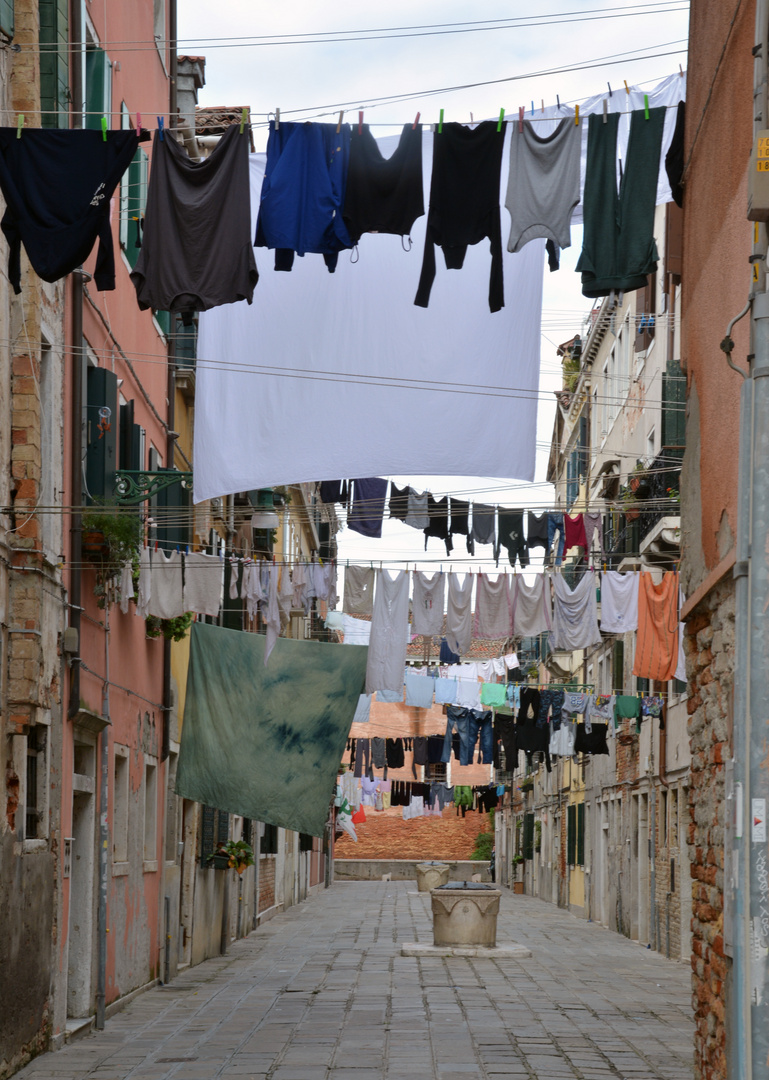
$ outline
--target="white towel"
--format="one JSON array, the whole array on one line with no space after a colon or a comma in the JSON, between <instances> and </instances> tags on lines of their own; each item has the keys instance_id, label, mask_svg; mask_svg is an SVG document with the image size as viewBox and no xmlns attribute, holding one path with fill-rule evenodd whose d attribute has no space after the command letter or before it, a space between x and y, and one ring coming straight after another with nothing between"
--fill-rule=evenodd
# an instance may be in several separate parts
<instances>
[{"instance_id":1,"label":"white towel","mask_svg":"<svg viewBox=\"0 0 769 1080\"><path fill-rule=\"evenodd\" d=\"M144 619L149 615L149 609L151 598L151 586L152 582L150 549L146 547L141 551L136 614Z\"/></svg>"},{"instance_id":2,"label":"white towel","mask_svg":"<svg viewBox=\"0 0 769 1080\"><path fill-rule=\"evenodd\" d=\"M267 565L268 579L266 607L262 610L266 628L266 639L264 664L266 666L280 632L281 626L280 611L278 599L278 589L279 565ZM263 573L266 567L262 567Z\"/></svg>"},{"instance_id":3,"label":"white towel","mask_svg":"<svg viewBox=\"0 0 769 1080\"><path fill-rule=\"evenodd\" d=\"M148 610L149 614L161 619L167 619L179 617L185 613L182 576L182 558L180 552L174 551L168 557L159 549L151 555L151 592Z\"/></svg>"},{"instance_id":4,"label":"white towel","mask_svg":"<svg viewBox=\"0 0 769 1080\"><path fill-rule=\"evenodd\" d=\"M230 558L230 575L229 598L232 599L238 599L239 594L238 591L239 561L237 557L233 555Z\"/></svg>"},{"instance_id":5,"label":"white towel","mask_svg":"<svg viewBox=\"0 0 769 1080\"><path fill-rule=\"evenodd\" d=\"M218 616L221 603L224 562L218 556L201 553L192 553L185 556L183 604L184 610L213 617Z\"/></svg>"},{"instance_id":6,"label":"white towel","mask_svg":"<svg viewBox=\"0 0 769 1080\"><path fill-rule=\"evenodd\" d=\"M638 630L638 621L639 576L637 571L630 571L624 574L617 571L608 571L601 574L601 629L603 633L621 633Z\"/></svg>"}]
</instances>

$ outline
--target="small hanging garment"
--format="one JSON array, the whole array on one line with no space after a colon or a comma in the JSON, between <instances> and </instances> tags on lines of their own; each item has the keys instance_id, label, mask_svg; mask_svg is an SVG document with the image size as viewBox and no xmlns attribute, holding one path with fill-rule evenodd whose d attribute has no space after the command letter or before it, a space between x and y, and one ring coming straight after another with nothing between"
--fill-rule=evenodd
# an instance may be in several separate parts
<instances>
[{"instance_id":1,"label":"small hanging garment","mask_svg":"<svg viewBox=\"0 0 769 1080\"><path fill-rule=\"evenodd\" d=\"M375 572L373 568L351 566L346 568L345 575L343 610L346 614L357 615L371 615L373 611Z\"/></svg>"},{"instance_id":2,"label":"small hanging garment","mask_svg":"<svg viewBox=\"0 0 769 1080\"><path fill-rule=\"evenodd\" d=\"M405 675L406 705L412 707L427 709L432 707L435 680L428 675L407 671Z\"/></svg>"},{"instance_id":3,"label":"small hanging garment","mask_svg":"<svg viewBox=\"0 0 769 1080\"><path fill-rule=\"evenodd\" d=\"M496 514L495 507L477 503L473 505L472 522L472 541L483 544L495 544L495 522Z\"/></svg>"},{"instance_id":4,"label":"small hanging garment","mask_svg":"<svg viewBox=\"0 0 769 1080\"><path fill-rule=\"evenodd\" d=\"M403 742L402 738L386 738L386 759L388 768L403 768L405 759Z\"/></svg>"},{"instance_id":5,"label":"small hanging garment","mask_svg":"<svg viewBox=\"0 0 769 1080\"><path fill-rule=\"evenodd\" d=\"M239 573L239 560L234 554L229 559L230 566L229 598L233 600L239 599L238 585Z\"/></svg>"},{"instance_id":6,"label":"small hanging garment","mask_svg":"<svg viewBox=\"0 0 769 1080\"><path fill-rule=\"evenodd\" d=\"M594 537L597 535L602 559L604 555L603 536L603 523L602 516L600 511L584 513L583 518L587 546L586 550L589 554L592 550Z\"/></svg>"},{"instance_id":7,"label":"small hanging garment","mask_svg":"<svg viewBox=\"0 0 769 1080\"><path fill-rule=\"evenodd\" d=\"M457 682L455 678L446 678L440 677L435 680L435 687L434 696L436 705L441 704L452 705L456 704L457 696Z\"/></svg>"},{"instance_id":8,"label":"small hanging garment","mask_svg":"<svg viewBox=\"0 0 769 1080\"><path fill-rule=\"evenodd\" d=\"M615 714L615 695L595 695L589 705L588 712L585 719L587 724L588 718L593 719L597 719L608 722L614 718Z\"/></svg>"},{"instance_id":9,"label":"small hanging garment","mask_svg":"<svg viewBox=\"0 0 769 1080\"><path fill-rule=\"evenodd\" d=\"M476 606L474 636L478 638L490 639L511 637L512 631L512 611L509 584L509 578L503 574L499 575L496 581L491 581L487 574L479 574L476 596Z\"/></svg>"},{"instance_id":10,"label":"small hanging garment","mask_svg":"<svg viewBox=\"0 0 769 1080\"><path fill-rule=\"evenodd\" d=\"M295 609L304 609L306 614L309 614L310 599L307 595L307 564L299 562L294 565L292 580L293 594L292 607Z\"/></svg>"},{"instance_id":11,"label":"small hanging garment","mask_svg":"<svg viewBox=\"0 0 769 1080\"><path fill-rule=\"evenodd\" d=\"M549 577L545 574L539 574L529 586L522 577L516 577L513 589L512 602L513 606L512 621L513 625L512 634L516 637L535 637L541 633L552 629Z\"/></svg>"},{"instance_id":12,"label":"small hanging garment","mask_svg":"<svg viewBox=\"0 0 769 1080\"><path fill-rule=\"evenodd\" d=\"M278 601L281 619L281 633L284 633L289 623L293 597L293 588L289 566L284 563L279 567L280 571L278 594ZM331 569L333 564L328 563L326 568Z\"/></svg>"},{"instance_id":13,"label":"small hanging garment","mask_svg":"<svg viewBox=\"0 0 769 1080\"><path fill-rule=\"evenodd\" d=\"M384 508L388 484L387 479L375 478L354 479L354 493L352 510L347 519L348 528L364 536L374 538L381 538L384 513Z\"/></svg>"},{"instance_id":14,"label":"small hanging garment","mask_svg":"<svg viewBox=\"0 0 769 1080\"><path fill-rule=\"evenodd\" d=\"M351 723L365 723L369 721L370 717L371 699L371 695L361 694L359 698L353 718Z\"/></svg>"},{"instance_id":15,"label":"small hanging garment","mask_svg":"<svg viewBox=\"0 0 769 1080\"><path fill-rule=\"evenodd\" d=\"M623 574L617 571L604 571L601 576L601 629L603 633L618 634L637 630L638 624L639 575L637 571L629 571Z\"/></svg>"},{"instance_id":16,"label":"small hanging garment","mask_svg":"<svg viewBox=\"0 0 769 1080\"><path fill-rule=\"evenodd\" d=\"M176 138L155 132L141 250L131 275L140 309L190 313L244 300L251 303L258 276L251 239L249 156L250 133L235 123L228 128L208 157L194 161Z\"/></svg>"},{"instance_id":17,"label":"small hanging garment","mask_svg":"<svg viewBox=\"0 0 769 1080\"><path fill-rule=\"evenodd\" d=\"M218 556L201 553L191 553L184 556L184 577L183 600L184 610L212 617L218 617L222 590L224 562Z\"/></svg>"},{"instance_id":18,"label":"small hanging garment","mask_svg":"<svg viewBox=\"0 0 769 1080\"><path fill-rule=\"evenodd\" d=\"M127 614L129 609L129 600L134 597L133 576L133 566L130 559L123 565L120 582L120 609L123 614ZM2 609L0 609L0 615L2 615Z\"/></svg>"},{"instance_id":19,"label":"small hanging garment","mask_svg":"<svg viewBox=\"0 0 769 1080\"><path fill-rule=\"evenodd\" d=\"M521 568L528 566L529 562L528 547L524 535L523 520L524 516L522 511L509 510L500 508L498 515L497 541L495 547L494 556L497 567L502 546L507 550L510 565L514 567L518 558Z\"/></svg>"},{"instance_id":20,"label":"small hanging garment","mask_svg":"<svg viewBox=\"0 0 769 1080\"><path fill-rule=\"evenodd\" d=\"M474 663L466 665L460 665L456 668L450 669L450 674L456 677L457 683L457 706L467 709L476 709L480 704L480 695L481 685L478 681Z\"/></svg>"},{"instance_id":21,"label":"small hanging garment","mask_svg":"<svg viewBox=\"0 0 769 1080\"><path fill-rule=\"evenodd\" d=\"M468 502L452 498L450 500L450 533L453 539L453 535L465 535L469 551L470 536L469 518L470 506Z\"/></svg>"},{"instance_id":22,"label":"small hanging garment","mask_svg":"<svg viewBox=\"0 0 769 1080\"><path fill-rule=\"evenodd\" d=\"M135 131L109 131L105 142L101 130L45 130L24 128L20 139L15 128L0 128L0 186L7 206L0 226L9 244L8 276L15 293L21 293L21 270L20 255L22 242L33 269L41 279L52 282L64 277L87 260L97 238L99 242L94 279L97 290L115 289L114 255L111 222L111 198L120 179L135 155L139 139Z\"/></svg>"},{"instance_id":23,"label":"small hanging garment","mask_svg":"<svg viewBox=\"0 0 769 1080\"><path fill-rule=\"evenodd\" d=\"M550 739L549 751L551 756L574 757L575 749L576 735L578 726L576 722L567 718L558 728L554 728L551 734Z\"/></svg>"},{"instance_id":24,"label":"small hanging garment","mask_svg":"<svg viewBox=\"0 0 769 1080\"><path fill-rule=\"evenodd\" d=\"M401 691L406 659L409 614L409 574L405 569L392 576L386 569L377 573L377 579L369 645L366 681L366 692L371 693L378 690Z\"/></svg>"},{"instance_id":25,"label":"small hanging garment","mask_svg":"<svg viewBox=\"0 0 769 1080\"><path fill-rule=\"evenodd\" d=\"M342 494L343 481L339 480L333 481L322 481L319 486L319 494L321 501L327 504L339 503L343 501Z\"/></svg>"},{"instance_id":26,"label":"small hanging garment","mask_svg":"<svg viewBox=\"0 0 769 1080\"><path fill-rule=\"evenodd\" d=\"M428 526L424 529L425 541L425 550L427 550L427 542L429 537L435 537L444 540L447 556L451 553L453 547L449 530L449 501L448 497L441 500L435 500L432 495L428 493Z\"/></svg>"},{"instance_id":27,"label":"small hanging garment","mask_svg":"<svg viewBox=\"0 0 769 1080\"><path fill-rule=\"evenodd\" d=\"M169 619L181 616L185 612L183 596L182 565L182 555L177 551L173 551L167 557L162 550L158 549L151 554L151 586L148 610L149 614L161 619Z\"/></svg>"},{"instance_id":28,"label":"small hanging garment","mask_svg":"<svg viewBox=\"0 0 769 1080\"><path fill-rule=\"evenodd\" d=\"M150 547L145 547L141 550L136 614L142 618L146 618L150 613L152 578Z\"/></svg>"},{"instance_id":29,"label":"small hanging garment","mask_svg":"<svg viewBox=\"0 0 769 1080\"><path fill-rule=\"evenodd\" d=\"M573 211L579 202L580 184L581 129L568 117L562 120L550 135L542 137L537 135L531 122L524 120L522 132L519 125L511 125L509 177L505 204L511 215L511 228L507 251L518 252L530 241L539 238L551 239L560 249L571 246L570 224Z\"/></svg>"},{"instance_id":30,"label":"small hanging garment","mask_svg":"<svg viewBox=\"0 0 769 1080\"><path fill-rule=\"evenodd\" d=\"M281 630L281 622L278 595L279 574L280 568L277 564L264 566L269 573L266 604L262 613L266 629L265 657L264 662L266 666L270 656Z\"/></svg>"},{"instance_id":31,"label":"small hanging garment","mask_svg":"<svg viewBox=\"0 0 769 1080\"><path fill-rule=\"evenodd\" d=\"M554 649L565 650L583 649L601 642L601 636L597 619L596 582L593 573L587 571L572 591L561 574L555 575L554 583L553 633L551 645Z\"/></svg>"},{"instance_id":32,"label":"small hanging garment","mask_svg":"<svg viewBox=\"0 0 769 1080\"><path fill-rule=\"evenodd\" d=\"M580 547L587 550L587 541L583 515L579 513L573 517L564 513L565 541L565 550L567 551L573 547Z\"/></svg>"},{"instance_id":33,"label":"small hanging garment","mask_svg":"<svg viewBox=\"0 0 769 1080\"><path fill-rule=\"evenodd\" d=\"M616 695L614 699L614 710L615 725L618 726L620 719L638 719L640 716L640 700L637 696L631 695Z\"/></svg>"},{"instance_id":34,"label":"small hanging garment","mask_svg":"<svg viewBox=\"0 0 769 1080\"><path fill-rule=\"evenodd\" d=\"M605 118L598 113L589 116L587 160L584 194L584 231L583 248L576 269L582 273L582 293L587 297L595 298L607 296L613 291L628 292L645 287L648 275L656 271L659 255L653 232L661 147L666 108L649 108L647 120L643 109L632 112L626 159L618 193L617 186L617 138L620 113L611 113Z\"/></svg>"},{"instance_id":35,"label":"small hanging garment","mask_svg":"<svg viewBox=\"0 0 769 1080\"><path fill-rule=\"evenodd\" d=\"M495 708L505 706L507 701L505 684L485 682L481 684L481 694L480 696L481 704Z\"/></svg>"},{"instance_id":36,"label":"small hanging garment","mask_svg":"<svg viewBox=\"0 0 769 1080\"><path fill-rule=\"evenodd\" d=\"M607 734L608 728L606 724L594 723L591 730L587 730L585 724L578 724L577 729L574 748L576 753L586 753L594 755L609 755L607 740Z\"/></svg>"},{"instance_id":37,"label":"small hanging garment","mask_svg":"<svg viewBox=\"0 0 769 1080\"><path fill-rule=\"evenodd\" d=\"M462 269L467 247L488 237L492 256L489 289L489 307L493 313L504 307L504 296L500 204L500 179L505 130L497 131L497 121L486 121L472 128L456 123L443 124L443 132L434 134L431 186L423 263L415 304L427 308L436 270L435 245L442 247L447 269Z\"/></svg>"},{"instance_id":38,"label":"small hanging garment","mask_svg":"<svg viewBox=\"0 0 769 1080\"><path fill-rule=\"evenodd\" d=\"M337 134L335 124L281 122L278 126L271 120L267 148L267 158L261 194L254 246L275 249L275 271L291 271L295 254L320 253L330 273L335 271L339 252L352 246L341 212L344 204L348 168L350 137L350 125L343 125Z\"/></svg>"},{"instance_id":39,"label":"small hanging garment","mask_svg":"<svg viewBox=\"0 0 769 1080\"><path fill-rule=\"evenodd\" d=\"M408 511L408 487L401 489L397 488L392 481L390 485L389 510L389 518L405 522Z\"/></svg>"},{"instance_id":40,"label":"small hanging garment","mask_svg":"<svg viewBox=\"0 0 769 1080\"><path fill-rule=\"evenodd\" d=\"M423 530L429 526L430 521L428 511L428 493L424 492L419 495L413 488L409 487L408 492L407 513L404 523L416 529Z\"/></svg>"},{"instance_id":41,"label":"small hanging garment","mask_svg":"<svg viewBox=\"0 0 769 1080\"><path fill-rule=\"evenodd\" d=\"M422 171L422 125L406 124L403 128L398 145L391 157L385 158L367 125L352 127L343 218L352 244L356 245L364 233L381 233L408 236L415 220L424 214L424 205Z\"/></svg>"},{"instance_id":42,"label":"small hanging garment","mask_svg":"<svg viewBox=\"0 0 769 1080\"><path fill-rule=\"evenodd\" d=\"M563 513L557 512L547 513L547 520L548 542L546 550L546 559L550 553L550 549L557 533L559 537L557 547L555 551L555 565L560 566L562 562L564 552L565 540Z\"/></svg>"},{"instance_id":43,"label":"small hanging garment","mask_svg":"<svg viewBox=\"0 0 769 1080\"><path fill-rule=\"evenodd\" d=\"M448 647L454 654L462 655L468 651L472 640L473 624L472 606L473 575L468 573L464 577L464 582L460 583L460 575L451 572L448 577L448 594L446 624L446 640Z\"/></svg>"},{"instance_id":44,"label":"small hanging garment","mask_svg":"<svg viewBox=\"0 0 769 1080\"><path fill-rule=\"evenodd\" d=\"M665 682L674 678L677 666L679 633L678 620L678 604L679 588L678 573L674 571L665 572L659 585L655 585L651 574L641 570L638 601L638 629L633 674L638 677Z\"/></svg>"},{"instance_id":45,"label":"small hanging garment","mask_svg":"<svg viewBox=\"0 0 769 1080\"><path fill-rule=\"evenodd\" d=\"M547 520L548 516L545 512L538 517L533 512L529 511L527 525L527 545L529 549L535 546L540 546L548 550L548 539Z\"/></svg>"},{"instance_id":46,"label":"small hanging garment","mask_svg":"<svg viewBox=\"0 0 769 1080\"><path fill-rule=\"evenodd\" d=\"M445 577L444 573L427 574L416 570L414 574L412 612L412 630L415 635L434 636L439 635L443 625L444 613Z\"/></svg>"}]
</instances>

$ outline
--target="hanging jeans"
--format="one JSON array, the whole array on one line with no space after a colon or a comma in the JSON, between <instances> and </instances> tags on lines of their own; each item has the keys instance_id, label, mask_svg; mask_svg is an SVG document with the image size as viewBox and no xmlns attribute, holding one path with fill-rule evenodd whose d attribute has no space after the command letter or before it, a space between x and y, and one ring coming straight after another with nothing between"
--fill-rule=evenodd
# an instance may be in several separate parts
<instances>
[{"instance_id":1,"label":"hanging jeans","mask_svg":"<svg viewBox=\"0 0 769 1080\"><path fill-rule=\"evenodd\" d=\"M456 706L450 706L447 710L447 724L441 761L448 764L451 758L452 742L452 733L455 727L459 736L460 744L460 765L467 765L472 763L472 754L474 743L470 744L470 709Z\"/></svg>"},{"instance_id":2,"label":"hanging jeans","mask_svg":"<svg viewBox=\"0 0 769 1080\"><path fill-rule=\"evenodd\" d=\"M556 532L557 530L559 534L559 538L555 561L555 566L560 566L563 558L565 543L565 538L563 518L563 513L548 513L547 518L547 531L548 539L546 551L546 558L550 552Z\"/></svg>"},{"instance_id":3,"label":"hanging jeans","mask_svg":"<svg viewBox=\"0 0 769 1080\"><path fill-rule=\"evenodd\" d=\"M553 730L559 730L561 723L561 716L564 703L564 690L549 690L545 689L540 692L540 696L539 711L537 719L537 727L542 728L546 727L548 722L548 712L552 707L552 724Z\"/></svg>"},{"instance_id":4,"label":"hanging jeans","mask_svg":"<svg viewBox=\"0 0 769 1080\"><path fill-rule=\"evenodd\" d=\"M483 764L493 764L493 728L491 711L469 710L469 730L470 752L468 764L472 764L475 746L480 738L480 755ZM460 760L460 764L465 763Z\"/></svg>"}]
</instances>

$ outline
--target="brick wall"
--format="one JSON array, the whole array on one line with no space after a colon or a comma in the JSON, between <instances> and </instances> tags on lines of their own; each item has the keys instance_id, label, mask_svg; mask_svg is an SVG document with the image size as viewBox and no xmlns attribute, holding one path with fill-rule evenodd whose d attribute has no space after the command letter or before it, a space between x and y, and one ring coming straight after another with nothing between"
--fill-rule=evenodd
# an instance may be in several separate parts
<instances>
[{"instance_id":1,"label":"brick wall","mask_svg":"<svg viewBox=\"0 0 769 1080\"><path fill-rule=\"evenodd\" d=\"M366 807L367 822L356 825L358 843L345 836L335 842L335 857L342 859L469 859L476 837L481 832L489 831L489 816L479 812L468 812L464 818L452 808L446 808L441 815L406 820L402 819L402 808L392 808L382 812Z\"/></svg>"},{"instance_id":2,"label":"brick wall","mask_svg":"<svg viewBox=\"0 0 769 1080\"><path fill-rule=\"evenodd\" d=\"M276 860L275 856L267 856L260 859L259 868L259 913L263 912L274 905L275 901L275 886Z\"/></svg>"},{"instance_id":3,"label":"brick wall","mask_svg":"<svg viewBox=\"0 0 769 1080\"><path fill-rule=\"evenodd\" d=\"M709 592L687 621L685 643L689 681L688 724L692 758L688 806L688 838L692 894L692 982L695 1023L695 1076L700 1080L718 1080L727 1077L724 985L731 962L724 956L723 929L723 884L725 817L724 763L730 756L730 728L734 659L734 590L731 578L726 578Z\"/></svg>"}]
</instances>

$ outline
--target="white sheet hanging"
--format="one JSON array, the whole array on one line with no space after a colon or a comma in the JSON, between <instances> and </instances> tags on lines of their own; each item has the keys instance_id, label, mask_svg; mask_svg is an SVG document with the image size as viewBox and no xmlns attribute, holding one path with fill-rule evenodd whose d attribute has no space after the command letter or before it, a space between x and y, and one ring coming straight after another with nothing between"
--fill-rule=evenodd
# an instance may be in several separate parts
<instances>
[{"instance_id":1,"label":"white sheet hanging","mask_svg":"<svg viewBox=\"0 0 769 1080\"><path fill-rule=\"evenodd\" d=\"M405 569L391 576L388 570L380 570L377 576L374 607L371 625L365 692L369 694L378 690L398 691L402 688L406 658L408 637L409 599L410 574Z\"/></svg>"},{"instance_id":2,"label":"white sheet hanging","mask_svg":"<svg viewBox=\"0 0 769 1080\"><path fill-rule=\"evenodd\" d=\"M617 571L604 571L601 576L601 629L603 633L623 633L638 630L638 621L639 576L637 571L629 571L623 574Z\"/></svg>"},{"instance_id":3,"label":"white sheet hanging","mask_svg":"<svg viewBox=\"0 0 769 1080\"><path fill-rule=\"evenodd\" d=\"M555 575L554 581L553 630L551 641L553 649L562 650L583 649L601 642L601 636L597 619L596 581L593 572L586 572L572 591L561 574Z\"/></svg>"}]
</instances>

